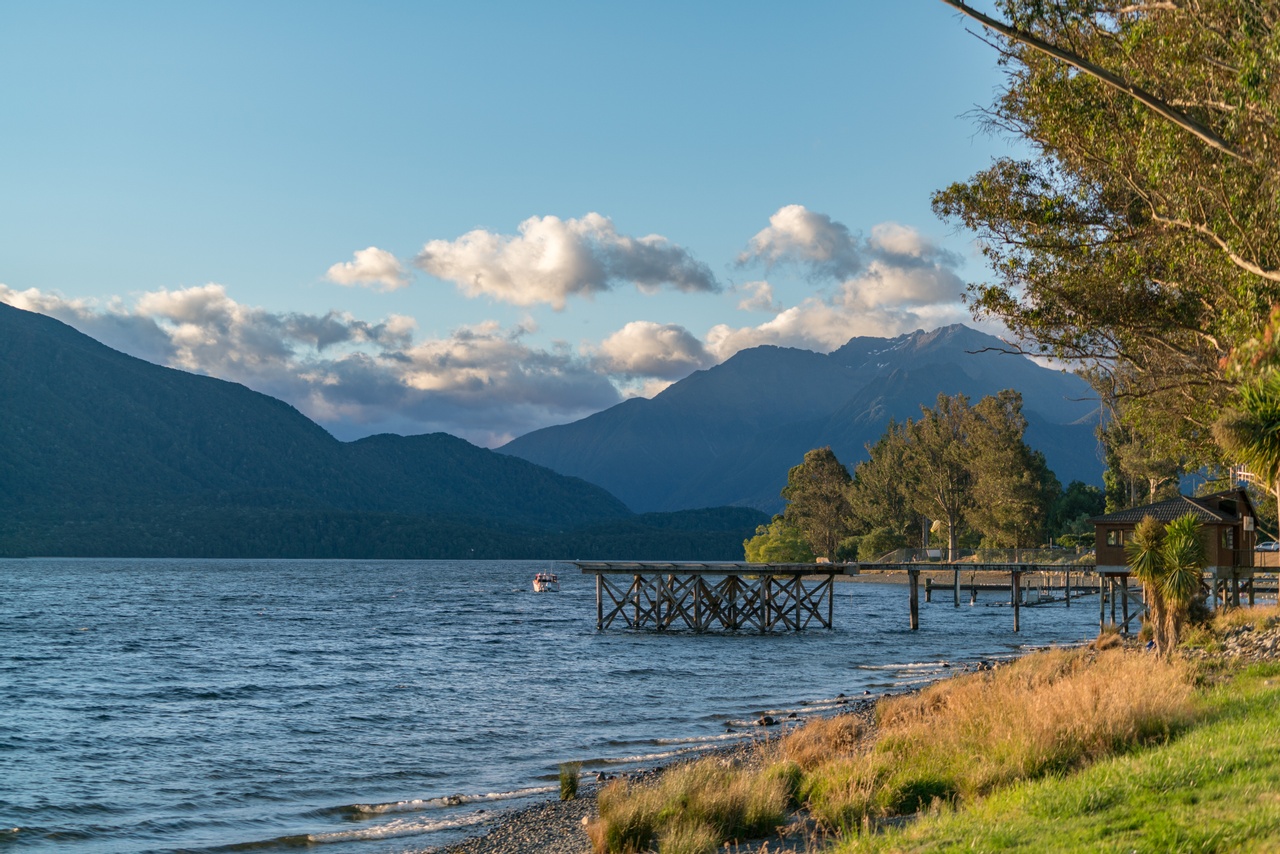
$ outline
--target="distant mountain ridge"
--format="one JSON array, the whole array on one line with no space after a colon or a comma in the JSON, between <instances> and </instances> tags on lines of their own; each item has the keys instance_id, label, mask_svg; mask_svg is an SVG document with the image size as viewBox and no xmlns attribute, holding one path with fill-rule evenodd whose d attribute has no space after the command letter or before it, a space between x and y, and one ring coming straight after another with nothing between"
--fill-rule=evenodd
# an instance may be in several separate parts
<instances>
[{"instance_id":1,"label":"distant mountain ridge","mask_svg":"<svg viewBox=\"0 0 1280 854\"><path fill-rule=\"evenodd\" d=\"M1001 340L959 324L891 339L858 336L829 354L769 345L742 351L718 366L692 374L650 399L633 399L570 424L545 428L515 439L499 450L603 486L636 511L670 511L699 506L736 505L777 512L787 471L811 448L830 445L840 460L850 466L866 457L865 445L880 438L888 421L919 417L921 404L932 406L939 393L968 395L972 400L1012 387L1023 394L1028 444L1042 451L1063 484L1075 479L1099 484L1102 470L1094 432L1098 407L1091 388L1077 376L1048 369L1022 357L1004 353Z\"/></svg>"},{"instance_id":2,"label":"distant mountain ridge","mask_svg":"<svg viewBox=\"0 0 1280 854\"><path fill-rule=\"evenodd\" d=\"M233 383L154 365L113 350L54 319L0 304L0 554L47 554L194 556L439 557L600 556L614 533L652 557L683 558L734 557L759 518L732 511L682 518L638 517L603 488L441 433L416 436L379 435L342 443L288 404ZM725 527L713 548L690 532L701 524ZM598 546L594 554L576 552L580 529ZM689 554L652 554L662 541Z\"/></svg>"}]
</instances>

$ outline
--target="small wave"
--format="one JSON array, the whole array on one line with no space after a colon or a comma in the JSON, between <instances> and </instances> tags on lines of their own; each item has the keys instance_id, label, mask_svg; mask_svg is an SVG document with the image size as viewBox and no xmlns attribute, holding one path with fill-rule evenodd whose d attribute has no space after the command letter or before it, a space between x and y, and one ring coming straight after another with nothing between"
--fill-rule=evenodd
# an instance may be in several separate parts
<instances>
[{"instance_id":1,"label":"small wave","mask_svg":"<svg viewBox=\"0 0 1280 854\"><path fill-rule=\"evenodd\" d=\"M382 824L355 829L307 835L304 839L313 844L321 844L351 841L363 841L424 834L478 825L494 819L496 814L485 812L477 812L448 818L434 819L396 819Z\"/></svg>"},{"instance_id":2,"label":"small wave","mask_svg":"<svg viewBox=\"0 0 1280 854\"><path fill-rule=\"evenodd\" d=\"M690 745L709 744L729 740L741 740L744 734L736 732L729 732L721 734L683 738L662 738L654 739L653 743L660 745L677 745L686 744Z\"/></svg>"},{"instance_id":3,"label":"small wave","mask_svg":"<svg viewBox=\"0 0 1280 854\"><path fill-rule=\"evenodd\" d=\"M612 758L601 758L585 761L584 765L593 767L598 766L641 765L669 759L686 757L705 752L715 746L715 742L708 741L700 744L663 751ZM740 740L746 740L752 737L753 733L733 733L726 734L725 738L736 738ZM753 722L743 722L742 727L753 726Z\"/></svg>"},{"instance_id":4,"label":"small wave","mask_svg":"<svg viewBox=\"0 0 1280 854\"><path fill-rule=\"evenodd\" d=\"M951 662L943 661L938 661L934 662L915 662L899 664L873 665L856 665L856 669L874 671L889 671L935 669L948 667Z\"/></svg>"},{"instance_id":5,"label":"small wave","mask_svg":"<svg viewBox=\"0 0 1280 854\"><path fill-rule=\"evenodd\" d=\"M325 812L353 817L363 817L403 812L418 812L435 809L443 809L471 804L523 798L557 791L559 787L547 786L524 788L512 791L477 794L457 794L433 798L415 799L377 804L354 804L334 808Z\"/></svg>"}]
</instances>

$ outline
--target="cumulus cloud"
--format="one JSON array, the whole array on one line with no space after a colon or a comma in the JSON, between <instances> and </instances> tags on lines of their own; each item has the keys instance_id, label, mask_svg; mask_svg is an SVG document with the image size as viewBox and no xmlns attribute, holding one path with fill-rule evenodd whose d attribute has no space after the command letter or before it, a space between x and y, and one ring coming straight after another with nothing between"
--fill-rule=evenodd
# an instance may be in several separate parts
<instances>
[{"instance_id":1,"label":"cumulus cloud","mask_svg":"<svg viewBox=\"0 0 1280 854\"><path fill-rule=\"evenodd\" d=\"M752 239L751 250L739 259L774 264L784 261L807 265L809 273L838 280L829 295L808 297L796 305L784 308L775 305L772 289L766 282L749 285L751 296L738 307L749 310L770 309L776 316L759 325L743 327L720 324L711 329L706 338L707 351L722 360L748 347L770 344L828 351L859 335L890 337L919 329L972 320L960 299L965 285L956 270L962 260L911 227L895 223L877 224L867 239L855 239L846 227L800 206L787 206L771 217L770 226Z\"/></svg>"},{"instance_id":2,"label":"cumulus cloud","mask_svg":"<svg viewBox=\"0 0 1280 854\"><path fill-rule=\"evenodd\" d=\"M684 377L696 370L708 367L717 361L705 348L701 341L684 327L674 324L660 324L648 321L632 321L604 340L596 351L596 362L608 374L669 382Z\"/></svg>"},{"instance_id":3,"label":"cumulus cloud","mask_svg":"<svg viewBox=\"0 0 1280 854\"><path fill-rule=\"evenodd\" d=\"M810 211L801 205L786 205L770 216L769 225L751 238L748 247L738 258L739 265L762 263L770 267L781 264L796 264L808 268L813 276L841 278L857 273L863 265L858 238L844 225L833 220L828 215Z\"/></svg>"},{"instance_id":4,"label":"cumulus cloud","mask_svg":"<svg viewBox=\"0 0 1280 854\"><path fill-rule=\"evenodd\" d=\"M354 261L334 264L327 271L326 278L335 283L346 286L363 286L374 287L383 291L391 291L407 286L408 282L407 272L393 253L371 246L354 252Z\"/></svg>"},{"instance_id":5,"label":"cumulus cloud","mask_svg":"<svg viewBox=\"0 0 1280 854\"><path fill-rule=\"evenodd\" d=\"M694 258L688 251L658 235L635 237L618 234L610 218L592 212L579 219L561 219L555 216L531 217L520 224L518 235L502 235L477 228L453 241L433 240L425 244L415 263L428 274L453 282L469 297L485 296L520 306L547 304L561 311L571 296L588 296L611 289L621 282L630 282L643 292L653 292L666 285L685 292L717 291L720 286L708 267Z\"/></svg>"},{"instance_id":6,"label":"cumulus cloud","mask_svg":"<svg viewBox=\"0 0 1280 854\"><path fill-rule=\"evenodd\" d=\"M346 439L381 431L408 433L445 431L491 447L535 428L579 418L620 401L620 392L591 359L562 345L547 349L528 344L529 325L504 328L493 322L461 327L442 338L415 340L416 323L410 318L396 314L374 323L341 312L318 314L272 312L237 302L217 283L197 287L144 293L128 306L117 300L100 303L0 285L0 301L53 316L113 347L148 360L241 383L287 401Z\"/></svg>"},{"instance_id":7,"label":"cumulus cloud","mask_svg":"<svg viewBox=\"0 0 1280 854\"><path fill-rule=\"evenodd\" d=\"M768 281L753 281L739 286L735 289L748 295L737 304L739 309L745 311L763 311L775 314L783 310L782 306L775 302L773 289Z\"/></svg>"}]
</instances>

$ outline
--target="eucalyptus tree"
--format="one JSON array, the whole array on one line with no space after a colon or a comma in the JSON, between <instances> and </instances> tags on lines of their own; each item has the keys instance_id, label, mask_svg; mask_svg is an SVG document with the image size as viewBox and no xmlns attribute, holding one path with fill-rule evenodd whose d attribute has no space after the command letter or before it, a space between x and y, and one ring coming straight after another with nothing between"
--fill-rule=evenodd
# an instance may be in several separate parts
<instances>
[{"instance_id":1,"label":"eucalyptus tree","mask_svg":"<svg viewBox=\"0 0 1280 854\"><path fill-rule=\"evenodd\" d=\"M908 504L921 515L944 522L948 531L948 556L953 559L958 551L961 526L973 502L972 488L974 481L969 442L969 432L973 420L967 397L961 394L950 396L939 394L934 409L922 408L922 418L907 421L904 426L903 483Z\"/></svg>"},{"instance_id":2,"label":"eucalyptus tree","mask_svg":"<svg viewBox=\"0 0 1280 854\"><path fill-rule=\"evenodd\" d=\"M1231 388L1220 365L1232 348L1257 333L1280 290L1280 5L1252 0L1136 3L1120 0L1000 0L1000 18L980 14L959 0L942 0L987 27L1007 73L1005 85L983 117L989 128L1020 137L1030 147L1029 157L1003 157L973 177L934 194L938 214L975 230L982 239L994 278L971 286L970 299L976 316L1001 319L1026 348L1093 365L1092 380L1106 398L1116 401L1124 423L1167 445L1161 451L1199 463L1217 457L1210 428Z\"/></svg>"},{"instance_id":3,"label":"eucalyptus tree","mask_svg":"<svg viewBox=\"0 0 1280 854\"><path fill-rule=\"evenodd\" d=\"M839 462L829 446L808 451L802 463L789 469L787 485L781 493L788 503L783 515L785 523L803 533L813 553L818 556L834 559L840 543L848 534L850 526L850 513L846 492L852 479L847 468Z\"/></svg>"},{"instance_id":4,"label":"eucalyptus tree","mask_svg":"<svg viewBox=\"0 0 1280 854\"><path fill-rule=\"evenodd\" d=\"M928 519L915 511L909 502L910 486L906 482L906 440L904 427L892 419L875 445L867 445L868 458L855 466L852 480L847 491L850 513L857 528L875 536L873 541L878 545L892 543L903 545L917 537L923 538L923 531L927 529Z\"/></svg>"},{"instance_id":5,"label":"eucalyptus tree","mask_svg":"<svg viewBox=\"0 0 1280 854\"><path fill-rule=\"evenodd\" d=\"M967 515L968 523L983 534L985 544L997 548L1019 548L1037 545L1043 540L1049 512L1061 492L1061 484L1048 466L1042 453L1031 449L1023 439L1027 423L1022 413L1022 396L1014 390L1004 390L993 396L984 397L972 408L968 442L972 477L971 503Z\"/></svg>"}]
</instances>

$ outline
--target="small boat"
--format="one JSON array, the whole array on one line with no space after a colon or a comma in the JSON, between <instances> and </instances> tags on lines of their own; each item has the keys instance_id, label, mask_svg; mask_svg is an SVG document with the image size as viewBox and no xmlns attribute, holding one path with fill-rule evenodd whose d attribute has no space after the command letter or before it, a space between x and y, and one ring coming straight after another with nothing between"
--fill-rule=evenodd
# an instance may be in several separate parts
<instances>
[{"instance_id":1,"label":"small boat","mask_svg":"<svg viewBox=\"0 0 1280 854\"><path fill-rule=\"evenodd\" d=\"M534 592L559 592L559 583L558 576L551 572L540 572L535 575L533 582L533 588Z\"/></svg>"}]
</instances>

